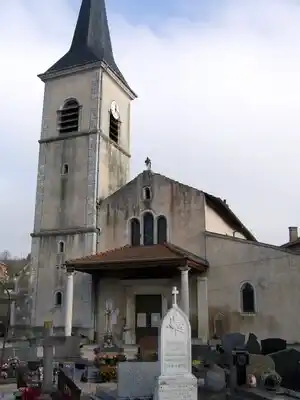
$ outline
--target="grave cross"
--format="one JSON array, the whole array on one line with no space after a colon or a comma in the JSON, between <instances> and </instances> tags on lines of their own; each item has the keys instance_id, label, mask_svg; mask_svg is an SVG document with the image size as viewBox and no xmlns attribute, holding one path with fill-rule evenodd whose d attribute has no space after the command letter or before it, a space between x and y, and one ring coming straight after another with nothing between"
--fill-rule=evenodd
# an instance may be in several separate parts
<instances>
[{"instance_id":1,"label":"grave cross","mask_svg":"<svg viewBox=\"0 0 300 400\"><path fill-rule=\"evenodd\" d=\"M180 292L176 289L178 288L174 286L172 289L172 305L176 305L177 307L177 296L179 293Z\"/></svg>"},{"instance_id":2,"label":"grave cross","mask_svg":"<svg viewBox=\"0 0 300 400\"><path fill-rule=\"evenodd\" d=\"M107 300L106 303L105 316L106 314L106 334L111 334L112 332L112 321L113 307L112 300Z\"/></svg>"}]
</instances>

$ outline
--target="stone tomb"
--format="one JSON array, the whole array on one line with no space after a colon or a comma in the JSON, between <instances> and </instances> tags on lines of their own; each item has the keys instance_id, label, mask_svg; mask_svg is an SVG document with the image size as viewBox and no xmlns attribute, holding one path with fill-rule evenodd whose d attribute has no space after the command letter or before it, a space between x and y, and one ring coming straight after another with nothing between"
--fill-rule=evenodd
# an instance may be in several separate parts
<instances>
[{"instance_id":1,"label":"stone tomb","mask_svg":"<svg viewBox=\"0 0 300 400\"><path fill-rule=\"evenodd\" d=\"M197 378L192 374L191 351L191 329L188 317L177 305L177 296L178 292L175 286L172 291L173 298L172 307L165 316L162 322L160 335L159 352L160 375L157 379L154 396L155 400L197 400Z\"/></svg>"}]
</instances>

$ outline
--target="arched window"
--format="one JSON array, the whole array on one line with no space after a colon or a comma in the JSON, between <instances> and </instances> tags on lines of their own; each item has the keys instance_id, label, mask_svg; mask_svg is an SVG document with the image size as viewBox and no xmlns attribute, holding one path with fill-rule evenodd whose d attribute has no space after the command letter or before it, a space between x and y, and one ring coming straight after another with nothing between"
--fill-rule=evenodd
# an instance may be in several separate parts
<instances>
[{"instance_id":1,"label":"arched window","mask_svg":"<svg viewBox=\"0 0 300 400\"><path fill-rule=\"evenodd\" d=\"M159 216L157 219L157 243L159 243L161 244L166 242L167 240L167 219L163 216Z\"/></svg>"},{"instance_id":2,"label":"arched window","mask_svg":"<svg viewBox=\"0 0 300 400\"><path fill-rule=\"evenodd\" d=\"M77 132L79 129L79 113L80 107L78 101L75 99L69 99L71 100L67 100L61 110L59 110L58 115L58 129L60 134L64 134L73 132Z\"/></svg>"},{"instance_id":3,"label":"arched window","mask_svg":"<svg viewBox=\"0 0 300 400\"><path fill-rule=\"evenodd\" d=\"M120 123L119 119L116 119L112 113L113 112L110 112L110 116L109 131L109 138L114 142L118 144L119 142L120 127Z\"/></svg>"},{"instance_id":4,"label":"arched window","mask_svg":"<svg viewBox=\"0 0 300 400\"><path fill-rule=\"evenodd\" d=\"M146 245L153 245L154 243L154 221L153 214L149 212L146 212L143 217L143 244Z\"/></svg>"},{"instance_id":5,"label":"arched window","mask_svg":"<svg viewBox=\"0 0 300 400\"><path fill-rule=\"evenodd\" d=\"M57 291L55 294L55 306L61 306L62 304L62 293L61 291Z\"/></svg>"},{"instance_id":6,"label":"arched window","mask_svg":"<svg viewBox=\"0 0 300 400\"><path fill-rule=\"evenodd\" d=\"M130 222L131 236L131 245L134 246L139 246L140 244L140 222L137 218L133 218Z\"/></svg>"},{"instance_id":7,"label":"arched window","mask_svg":"<svg viewBox=\"0 0 300 400\"><path fill-rule=\"evenodd\" d=\"M241 311L244 313L255 313L255 296L254 287L249 283L247 282L242 285L241 290Z\"/></svg>"}]
</instances>

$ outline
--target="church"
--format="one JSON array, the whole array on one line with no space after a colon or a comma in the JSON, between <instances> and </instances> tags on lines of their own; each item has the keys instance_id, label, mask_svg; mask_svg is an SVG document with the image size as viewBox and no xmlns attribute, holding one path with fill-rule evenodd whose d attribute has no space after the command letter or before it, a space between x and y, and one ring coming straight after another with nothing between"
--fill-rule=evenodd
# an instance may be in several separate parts
<instances>
[{"instance_id":1,"label":"church","mask_svg":"<svg viewBox=\"0 0 300 400\"><path fill-rule=\"evenodd\" d=\"M300 303L300 255L287 246L277 246L260 243L229 207L225 200L173 180L152 170L151 160L147 157L144 170L130 181L131 108L137 96L121 72L114 58L104 0L82 0L81 6L71 46L64 56L39 77L45 85L37 180L35 215L32 236L30 275L31 311L31 327L36 330L42 329L45 320L52 320L56 333L81 334L99 342L105 333L108 311L111 316L113 334L128 345L138 345L144 337L157 337L161 320L171 304L171 288L175 285L179 290L180 306L190 319L193 338L205 342L229 332L255 333L259 338L280 337L291 343L299 343L300 321L296 304Z\"/></svg>"}]
</instances>

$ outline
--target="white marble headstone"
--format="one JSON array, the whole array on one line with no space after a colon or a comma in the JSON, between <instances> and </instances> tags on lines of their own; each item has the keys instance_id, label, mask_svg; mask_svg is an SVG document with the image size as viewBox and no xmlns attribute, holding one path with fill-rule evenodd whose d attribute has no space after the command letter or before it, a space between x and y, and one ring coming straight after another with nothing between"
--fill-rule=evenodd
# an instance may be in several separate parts
<instances>
[{"instance_id":1,"label":"white marble headstone","mask_svg":"<svg viewBox=\"0 0 300 400\"><path fill-rule=\"evenodd\" d=\"M159 358L160 366L160 375L157 381L155 395L155 400L181 400L186 399L193 400L197 400L197 379L191 372L191 329L189 320L187 316L177 305L177 296L178 292L176 288L173 288L173 305L164 318L162 322L160 336Z\"/></svg>"}]
</instances>

